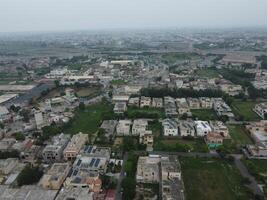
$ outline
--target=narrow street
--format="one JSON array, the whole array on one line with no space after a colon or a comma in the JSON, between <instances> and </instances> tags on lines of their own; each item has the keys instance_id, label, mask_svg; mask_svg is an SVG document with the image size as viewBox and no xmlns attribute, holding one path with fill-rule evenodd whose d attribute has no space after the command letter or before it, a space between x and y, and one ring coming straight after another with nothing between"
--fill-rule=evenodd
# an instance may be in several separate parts
<instances>
[{"instance_id":1,"label":"narrow street","mask_svg":"<svg viewBox=\"0 0 267 200\"><path fill-rule=\"evenodd\" d=\"M122 198L121 187L122 181L124 177L125 173L125 164L128 158L128 154L127 151L124 155L123 159L123 163L120 175L118 181L116 189L116 195L115 199L117 200L121 200Z\"/></svg>"}]
</instances>

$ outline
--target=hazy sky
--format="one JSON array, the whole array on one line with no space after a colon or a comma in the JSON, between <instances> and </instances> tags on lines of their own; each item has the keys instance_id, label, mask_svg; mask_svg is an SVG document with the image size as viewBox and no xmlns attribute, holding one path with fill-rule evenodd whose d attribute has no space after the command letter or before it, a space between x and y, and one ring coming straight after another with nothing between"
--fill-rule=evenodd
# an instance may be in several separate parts
<instances>
[{"instance_id":1,"label":"hazy sky","mask_svg":"<svg viewBox=\"0 0 267 200\"><path fill-rule=\"evenodd\" d=\"M0 32L29 31L75 30L110 29L123 28L138 28L193 27L234 27L267 26L267 0L0 0Z\"/></svg>"}]
</instances>

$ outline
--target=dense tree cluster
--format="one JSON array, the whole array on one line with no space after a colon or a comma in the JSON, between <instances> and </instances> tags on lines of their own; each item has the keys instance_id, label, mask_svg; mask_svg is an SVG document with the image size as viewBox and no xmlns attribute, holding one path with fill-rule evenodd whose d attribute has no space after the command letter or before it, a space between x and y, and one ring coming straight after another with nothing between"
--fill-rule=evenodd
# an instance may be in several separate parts
<instances>
[{"instance_id":1,"label":"dense tree cluster","mask_svg":"<svg viewBox=\"0 0 267 200\"><path fill-rule=\"evenodd\" d=\"M213 89L200 90L184 89L180 89L162 88L145 88L141 90L141 94L142 96L155 97L162 98L166 96L170 96L176 98L184 98L191 97L195 98L202 97L223 97L224 95L224 93L222 91Z\"/></svg>"},{"instance_id":2,"label":"dense tree cluster","mask_svg":"<svg viewBox=\"0 0 267 200\"><path fill-rule=\"evenodd\" d=\"M43 172L38 168L40 167L33 167L29 165L26 165L25 167L18 176L17 181L17 182L19 186L26 185L30 185L38 182L42 176L43 174Z\"/></svg>"}]
</instances>

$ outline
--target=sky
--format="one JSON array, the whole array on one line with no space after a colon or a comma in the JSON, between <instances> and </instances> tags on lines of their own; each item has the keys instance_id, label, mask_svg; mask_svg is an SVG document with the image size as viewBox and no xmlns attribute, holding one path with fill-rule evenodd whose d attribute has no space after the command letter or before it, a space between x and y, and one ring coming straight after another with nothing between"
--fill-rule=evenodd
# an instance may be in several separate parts
<instances>
[{"instance_id":1,"label":"sky","mask_svg":"<svg viewBox=\"0 0 267 200\"><path fill-rule=\"evenodd\" d=\"M0 0L0 32L48 31L83 30L115 29L142 28L140 29L151 28L224 28L247 27L267 27L267 0Z\"/></svg>"}]
</instances>

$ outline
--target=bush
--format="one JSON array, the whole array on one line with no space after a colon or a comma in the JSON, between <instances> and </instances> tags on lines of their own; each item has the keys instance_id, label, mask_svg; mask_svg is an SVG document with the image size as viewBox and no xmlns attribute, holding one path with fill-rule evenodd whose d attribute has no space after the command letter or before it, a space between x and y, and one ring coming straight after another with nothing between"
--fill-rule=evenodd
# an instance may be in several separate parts
<instances>
[{"instance_id":1,"label":"bush","mask_svg":"<svg viewBox=\"0 0 267 200\"><path fill-rule=\"evenodd\" d=\"M43 173L40 169L39 171L39 167L31 167L30 165L26 165L25 167L18 176L17 181L17 182L19 186L26 185L30 185L38 182L42 176L43 174Z\"/></svg>"}]
</instances>

